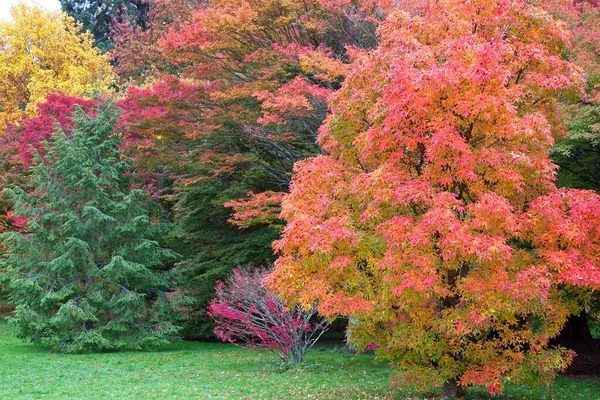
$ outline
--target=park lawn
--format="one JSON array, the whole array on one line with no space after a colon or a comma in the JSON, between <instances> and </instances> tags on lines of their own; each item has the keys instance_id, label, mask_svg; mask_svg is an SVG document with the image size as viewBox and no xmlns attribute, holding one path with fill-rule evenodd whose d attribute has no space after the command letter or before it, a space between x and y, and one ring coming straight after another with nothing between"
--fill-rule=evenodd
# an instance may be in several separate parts
<instances>
[{"instance_id":1,"label":"park lawn","mask_svg":"<svg viewBox=\"0 0 600 400\"><path fill-rule=\"evenodd\" d=\"M0 322L0 399L358 399L425 398L417 395L388 389L388 383L391 372L385 365L376 363L371 355L353 355L334 347L322 347L309 354L305 365L295 370L283 370L270 352L244 350L228 344L179 342L162 351L72 355L56 354L22 342L12 336L10 327ZM600 400L600 384L598 380L560 377L553 387L533 389L513 386L508 388L504 399L565 399ZM483 390L469 389L469 399L489 399Z\"/></svg>"}]
</instances>

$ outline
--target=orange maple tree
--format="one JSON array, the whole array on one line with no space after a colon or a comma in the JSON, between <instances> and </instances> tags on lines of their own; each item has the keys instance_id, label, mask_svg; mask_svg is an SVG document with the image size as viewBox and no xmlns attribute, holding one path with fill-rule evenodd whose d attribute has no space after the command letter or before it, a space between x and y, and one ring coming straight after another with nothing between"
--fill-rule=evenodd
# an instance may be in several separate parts
<instances>
[{"instance_id":1,"label":"orange maple tree","mask_svg":"<svg viewBox=\"0 0 600 400\"><path fill-rule=\"evenodd\" d=\"M563 134L555 97L558 92L579 91L583 80L579 70L562 56L569 49L570 35L553 17L534 3L521 0L439 0L425 3L411 12L397 11L380 26L381 46L358 57L341 90L333 95L330 114L318 138L327 154L298 163L282 214L287 223L282 239L274 244L280 256L266 284L290 301L308 306L318 301L321 314L352 316L349 339L361 348L376 347L379 355L390 360L398 371L398 383L413 383L428 387L442 384L446 395L459 396L462 387L481 383L497 394L508 379L529 383L549 383L557 370L565 369L574 355L567 350L547 346L578 305L566 294L568 287L600 288L600 197L589 191L556 189L556 167L546 155L556 136Z\"/></svg>"}]
</instances>

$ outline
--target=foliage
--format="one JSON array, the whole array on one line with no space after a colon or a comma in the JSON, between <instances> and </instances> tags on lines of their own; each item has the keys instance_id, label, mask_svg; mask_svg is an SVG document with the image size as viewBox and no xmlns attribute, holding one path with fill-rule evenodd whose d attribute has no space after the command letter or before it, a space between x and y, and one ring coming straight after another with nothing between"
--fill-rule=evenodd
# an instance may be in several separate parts
<instances>
[{"instance_id":1,"label":"foliage","mask_svg":"<svg viewBox=\"0 0 600 400\"><path fill-rule=\"evenodd\" d=\"M18 123L23 116L35 116L37 112L37 105L45 100L47 94L58 91L73 96L90 96L108 91L113 81L113 74L106 58L94 48L89 34L80 32L80 26L71 18L61 12L47 12L39 8L18 4L11 9L11 14L14 21L0 21L0 130L3 131L8 123Z\"/></svg>"},{"instance_id":2,"label":"foliage","mask_svg":"<svg viewBox=\"0 0 600 400\"><path fill-rule=\"evenodd\" d=\"M581 95L573 99L569 98L565 99L562 112L567 121L569 129L569 137L561 141L551 149L551 155L554 161L560 166L558 178L558 184L562 186L596 190L600 193L600 102L600 32L598 22L600 15L600 9L596 2L584 1L573 3L559 0L549 1L547 8L564 21L572 32L574 46L571 52L571 57L582 69L587 81L587 85Z\"/></svg>"},{"instance_id":3,"label":"foliage","mask_svg":"<svg viewBox=\"0 0 600 400\"><path fill-rule=\"evenodd\" d=\"M123 16L122 21L116 21L112 24L110 37L113 44L110 54L115 64L115 70L124 84L143 84L161 73L177 73L177 67L168 59L164 57L158 45L159 41L165 38L170 29L179 29L182 25L190 22L193 10L202 4L202 0L155 0L148 3L147 21L141 26L133 16Z\"/></svg>"},{"instance_id":4,"label":"foliage","mask_svg":"<svg viewBox=\"0 0 600 400\"><path fill-rule=\"evenodd\" d=\"M278 297L268 292L261 282L269 270L263 269L246 270L236 269L226 282L218 281L216 287L216 295L208 308L209 314L216 322L215 333L221 340L254 348L264 348L272 351L287 364L294 365L301 363L305 356L327 329L329 322L325 319L316 319L316 307L305 310L298 306L288 310Z\"/></svg>"},{"instance_id":5,"label":"foliage","mask_svg":"<svg viewBox=\"0 0 600 400\"><path fill-rule=\"evenodd\" d=\"M383 16L383 8L366 1L361 7L345 8L315 1L303 5L292 2L270 1L251 5L228 0L212 2L193 13L192 21L172 30L159 44L168 61L176 66L184 78L165 76L150 88L143 89L131 88L122 106L126 110L122 121L129 139L130 149L136 150L143 162L148 159L150 148L154 150L152 161L168 165L173 174L186 174L186 185L200 181L199 177L214 179L229 179L257 195L268 190L286 191L292 166L296 160L319 151L314 142L316 130L325 116L327 97L340 83L347 71L348 54L344 45L371 46L376 44L374 29L378 18ZM297 19L302 24L298 26L291 22Z\"/></svg>"},{"instance_id":6,"label":"foliage","mask_svg":"<svg viewBox=\"0 0 600 400\"><path fill-rule=\"evenodd\" d=\"M131 188L131 169L119 150L120 140L112 131L118 115L109 104L98 107L96 117L90 117L79 108L74 115L76 126L69 137L59 126L48 144L47 153L39 163L32 168L33 189L30 194L17 187L12 191L15 215L27 218L27 232L7 232L1 237L10 250L3 261L9 279L10 301L17 306L12 322L17 326L19 336L46 347L63 352L101 351L124 347L141 348L165 343L178 329L171 323L173 301L165 296L170 284L159 273L165 261L176 256L173 252L160 246L153 238L156 222L149 213L149 205L142 190Z\"/></svg>"},{"instance_id":7,"label":"foliage","mask_svg":"<svg viewBox=\"0 0 600 400\"><path fill-rule=\"evenodd\" d=\"M90 32L95 41L95 45L104 52L112 47L110 39L110 32L112 25L122 20L124 17L133 22L138 26L143 27L147 24L149 8L152 0L60 0L62 10L68 14L81 24L84 30Z\"/></svg>"},{"instance_id":8,"label":"foliage","mask_svg":"<svg viewBox=\"0 0 600 400\"><path fill-rule=\"evenodd\" d=\"M17 151L23 164L23 169L26 170L31 166L33 159L36 155L45 156L45 150L43 145L53 134L57 126L69 136L75 126L75 122L73 118L73 113L77 106L87 114L93 116L98 103L96 100L87 100L80 97L68 96L61 93L52 93L47 96L45 101L38 106L38 116L26 119L22 121L19 127L20 137Z\"/></svg>"},{"instance_id":9,"label":"foliage","mask_svg":"<svg viewBox=\"0 0 600 400\"><path fill-rule=\"evenodd\" d=\"M337 89L347 72L351 54L345 47L371 47L377 44L375 28L388 9L371 1L348 3L317 1L302 2L286 1L241 2L232 0L211 1L195 11L190 22L170 31L159 43L162 52L181 76L167 75L146 88L130 88L127 97L121 104L124 110L122 121L128 149L134 157L138 169L153 172L166 187L156 187L157 192L175 202L175 219L183 227L187 258L179 267L188 290L198 299L195 315L201 316L213 291L214 278L224 279L234 266L263 265L272 259L271 241L280 233L279 200L288 188L294 162L321 151L315 143L316 133L326 114L328 96ZM234 221L236 227L229 226L228 220Z\"/></svg>"},{"instance_id":10,"label":"foliage","mask_svg":"<svg viewBox=\"0 0 600 400\"><path fill-rule=\"evenodd\" d=\"M35 155L45 155L45 150L43 143L51 137L57 124L69 136L74 126L72 115L76 105L80 107L87 113L93 116L93 110L98 101L69 96L59 93L50 93L45 101L38 106L38 115L30 118L24 117L18 125L10 125L0 137L0 158L2 162L0 166L2 173L0 180L0 187L2 191L12 185L17 185L26 190L31 187L31 181L28 170L32 163ZM4 193L0 209L3 214L11 213L12 203Z\"/></svg>"},{"instance_id":11,"label":"foliage","mask_svg":"<svg viewBox=\"0 0 600 400\"><path fill-rule=\"evenodd\" d=\"M548 348L548 340L557 335L569 314L578 306L562 289L567 286L599 288L599 278L600 199L594 192L556 189L554 183L556 168L546 155L555 135L562 133L553 95L578 89L582 80L576 68L561 56L568 50L568 33L551 16L532 3L520 0L474 1L442 0L429 3L416 12L396 12L380 27L381 43L376 50L362 54L340 91L333 96L332 111L318 139L328 154L298 163L290 194L284 202L283 215L287 222L283 237L275 246L281 253L267 285L289 301L309 305L319 300L319 311L327 316L348 315L355 319L350 338L363 348L375 342L380 355L390 360L398 371L397 383L415 383L423 386L444 385L446 395L460 395L460 386L486 385L491 393L499 393L508 379L529 384L550 383L556 371L566 367L574 354L559 348Z\"/></svg>"},{"instance_id":12,"label":"foliage","mask_svg":"<svg viewBox=\"0 0 600 400\"><path fill-rule=\"evenodd\" d=\"M217 182L211 185L195 185L185 188L174 210L177 223L182 230L175 238L180 247L175 247L178 252L187 256L177 264L176 270L178 281L195 300L194 306L182 309L182 316L186 323L181 334L191 338L204 338L213 337L213 322L207 315L206 309L214 295L215 281L224 280L231 274L232 267L240 265L257 266L266 261L273 261L272 251L268 245L278 238L279 230L259 226L244 231L226 222L230 212L221 205L231 192L226 183Z\"/></svg>"},{"instance_id":13,"label":"foliage","mask_svg":"<svg viewBox=\"0 0 600 400\"><path fill-rule=\"evenodd\" d=\"M551 158L559 165L557 184L559 186L594 190L600 194L600 27L598 23L600 16L600 9L598 1L588 0L572 2L553 0L546 5L549 10L564 21L572 33L573 45L570 56L581 68L586 78L586 85L583 92L575 98L567 97L562 99L562 114L566 120L568 128L568 137L558 142L550 151ZM593 333L597 328L600 317L600 295L596 293L591 296L578 297L580 302L587 312L589 326Z\"/></svg>"},{"instance_id":14,"label":"foliage","mask_svg":"<svg viewBox=\"0 0 600 400\"><path fill-rule=\"evenodd\" d=\"M552 148L551 153L553 160L560 166L558 182L561 186L595 190L600 193L600 102L586 103L569 106L571 112L569 120L569 136Z\"/></svg>"}]
</instances>

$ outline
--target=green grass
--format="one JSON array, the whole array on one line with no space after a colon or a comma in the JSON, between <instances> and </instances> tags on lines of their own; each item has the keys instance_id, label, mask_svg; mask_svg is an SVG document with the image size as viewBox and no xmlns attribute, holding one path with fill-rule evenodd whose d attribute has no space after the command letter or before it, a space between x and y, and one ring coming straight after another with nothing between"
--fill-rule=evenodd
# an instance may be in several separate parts
<instances>
[{"instance_id":1,"label":"green grass","mask_svg":"<svg viewBox=\"0 0 600 400\"><path fill-rule=\"evenodd\" d=\"M0 323L0 399L257 399L406 399L410 394L388 389L388 382L391 372L385 365L375 363L373 357L368 355L354 355L328 347L314 350L308 357L304 366L295 370L282 370L269 352L243 350L231 345L181 342L159 352L132 352L78 355L55 354L12 338L9 326ZM600 400L600 382L592 379L573 379L560 377L552 388L530 389L519 387L507 387L505 399L570 399ZM469 389L469 398L477 399L489 398L482 390ZM412 395L413 400L424 397Z\"/></svg>"}]
</instances>

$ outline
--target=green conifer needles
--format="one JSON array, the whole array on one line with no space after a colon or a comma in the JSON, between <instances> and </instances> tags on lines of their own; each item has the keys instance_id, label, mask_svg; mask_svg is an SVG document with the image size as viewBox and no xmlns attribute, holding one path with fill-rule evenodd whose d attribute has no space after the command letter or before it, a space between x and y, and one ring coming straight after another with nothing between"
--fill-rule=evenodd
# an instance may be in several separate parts
<instances>
[{"instance_id":1,"label":"green conifer needles","mask_svg":"<svg viewBox=\"0 0 600 400\"><path fill-rule=\"evenodd\" d=\"M9 281L10 299L17 307L12 321L17 326L19 336L56 351L69 352L102 351L124 348L148 348L164 343L179 330L173 323L173 300L165 296L171 285L159 272L167 260L177 257L175 253L162 247L153 238L155 226L149 210L149 203L144 191L132 188L132 170L119 148L120 139L113 129L119 115L110 104L102 104L92 118L79 109L75 113L76 127L70 137L59 128L47 144L47 151L31 169L35 189L28 193L19 188L11 189L15 215L27 218L26 232L8 232L2 238L9 250L3 259L3 268Z\"/></svg>"}]
</instances>

